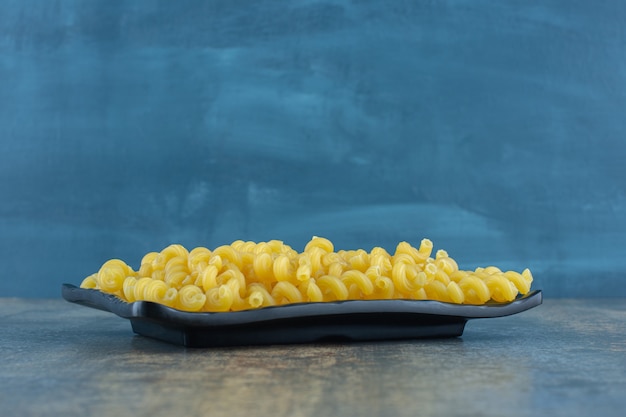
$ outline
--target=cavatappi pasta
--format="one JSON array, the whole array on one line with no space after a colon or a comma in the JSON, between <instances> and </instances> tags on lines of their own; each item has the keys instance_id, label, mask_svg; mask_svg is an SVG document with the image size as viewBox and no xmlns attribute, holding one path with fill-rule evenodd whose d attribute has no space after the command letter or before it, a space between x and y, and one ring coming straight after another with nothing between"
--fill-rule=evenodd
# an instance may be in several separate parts
<instances>
[{"instance_id":1,"label":"cavatappi pasta","mask_svg":"<svg viewBox=\"0 0 626 417\"><path fill-rule=\"evenodd\" d=\"M406 242L399 243L392 254L378 246L368 252L362 249L336 251L330 240L314 236L300 253L278 240L258 243L239 241L210 250L201 246L190 251L178 244L171 245L159 252L151 252L145 255L136 271L121 260L113 259L104 263L98 272L85 278L81 284L81 288L95 289L115 295L128 302L143 300L155 302L185 311L196 312L225 312L304 302L321 302L343 300L403 299L434 300L459 304L483 304L489 301L510 302L519 294L529 293L533 278L528 268L521 272L503 271L493 265L471 271L460 270L456 261L443 250L433 251L433 242L424 238L417 248Z\"/></svg>"}]
</instances>

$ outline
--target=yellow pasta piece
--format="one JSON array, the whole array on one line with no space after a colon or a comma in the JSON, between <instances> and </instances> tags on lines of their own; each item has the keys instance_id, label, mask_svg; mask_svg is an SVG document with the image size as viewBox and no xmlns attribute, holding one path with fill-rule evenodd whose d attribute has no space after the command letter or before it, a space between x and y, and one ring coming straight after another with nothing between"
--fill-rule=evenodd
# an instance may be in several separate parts
<instances>
[{"instance_id":1,"label":"yellow pasta piece","mask_svg":"<svg viewBox=\"0 0 626 417\"><path fill-rule=\"evenodd\" d=\"M170 287L163 281L152 280L146 284L143 291L143 296L145 301L149 301L159 303L164 303L165 295Z\"/></svg>"},{"instance_id":2,"label":"yellow pasta piece","mask_svg":"<svg viewBox=\"0 0 626 417\"><path fill-rule=\"evenodd\" d=\"M418 274L409 274L407 271L412 265L402 262L394 264L391 274L392 281L396 290L404 294L409 294L414 292L423 287L425 283L421 282L418 278L424 278Z\"/></svg>"},{"instance_id":3,"label":"yellow pasta piece","mask_svg":"<svg viewBox=\"0 0 626 417\"><path fill-rule=\"evenodd\" d=\"M517 290L522 294L526 294L529 292L531 283L521 274L517 272L513 271L506 271L503 275L510 281L514 284Z\"/></svg>"},{"instance_id":4,"label":"yellow pasta piece","mask_svg":"<svg viewBox=\"0 0 626 417\"><path fill-rule=\"evenodd\" d=\"M96 289L98 288L97 279L97 273L91 275L87 277L81 282L80 287L80 288L91 289Z\"/></svg>"},{"instance_id":5,"label":"yellow pasta piece","mask_svg":"<svg viewBox=\"0 0 626 417\"><path fill-rule=\"evenodd\" d=\"M363 250L359 250L351 256L348 261L351 268L362 272L365 272L370 265L369 258L368 254Z\"/></svg>"},{"instance_id":6,"label":"yellow pasta piece","mask_svg":"<svg viewBox=\"0 0 626 417\"><path fill-rule=\"evenodd\" d=\"M186 285L179 290L178 291L178 308L185 311L200 311L204 305L206 301L206 295L202 291L202 290L194 285Z\"/></svg>"},{"instance_id":7,"label":"yellow pasta piece","mask_svg":"<svg viewBox=\"0 0 626 417\"><path fill-rule=\"evenodd\" d=\"M145 264L149 264L153 263L159 254L158 252L150 252L146 254L145 254L142 259L140 263L141 265Z\"/></svg>"},{"instance_id":8,"label":"yellow pasta piece","mask_svg":"<svg viewBox=\"0 0 626 417\"><path fill-rule=\"evenodd\" d=\"M258 280L265 283L270 283L274 279L273 266L274 262L270 253L265 252L261 252L254 257L253 262L253 269L254 273Z\"/></svg>"},{"instance_id":9,"label":"yellow pasta piece","mask_svg":"<svg viewBox=\"0 0 626 417\"><path fill-rule=\"evenodd\" d=\"M265 307L270 306L277 305L274 299L266 288L262 285L257 283L253 283L248 286L248 304L253 308Z\"/></svg>"},{"instance_id":10,"label":"yellow pasta piece","mask_svg":"<svg viewBox=\"0 0 626 417\"><path fill-rule=\"evenodd\" d=\"M179 289L184 285L184 281L186 280L190 273L188 266L188 262L187 257L183 256L174 256L168 260L166 264L164 269L165 273L164 280L169 286Z\"/></svg>"},{"instance_id":11,"label":"yellow pasta piece","mask_svg":"<svg viewBox=\"0 0 626 417\"><path fill-rule=\"evenodd\" d=\"M322 264L322 266L327 267L328 267L332 264L338 263L340 264L344 264L345 262L341 256L337 253L335 252L331 252L323 255L321 260Z\"/></svg>"},{"instance_id":12,"label":"yellow pasta piece","mask_svg":"<svg viewBox=\"0 0 626 417\"><path fill-rule=\"evenodd\" d=\"M188 251L182 245L178 244L172 244L163 249L157 256L153 259L152 264L153 269L164 269L168 261L172 258L177 257L181 257L187 259L188 255Z\"/></svg>"},{"instance_id":13,"label":"yellow pasta piece","mask_svg":"<svg viewBox=\"0 0 626 417\"><path fill-rule=\"evenodd\" d=\"M517 294L517 288L508 280L502 274L494 273L481 278L490 290L491 298L498 302L508 302L514 300Z\"/></svg>"},{"instance_id":14,"label":"yellow pasta piece","mask_svg":"<svg viewBox=\"0 0 626 417\"><path fill-rule=\"evenodd\" d=\"M271 293L272 297L276 300L277 304L299 303L304 301L302 295L296 286L291 283L287 281L283 281L276 283Z\"/></svg>"},{"instance_id":15,"label":"yellow pasta piece","mask_svg":"<svg viewBox=\"0 0 626 417\"><path fill-rule=\"evenodd\" d=\"M341 280L349 289L351 285L355 285L362 294L366 296L372 294L374 290L373 282L362 272L358 270L350 270L345 272L341 276Z\"/></svg>"},{"instance_id":16,"label":"yellow pasta piece","mask_svg":"<svg viewBox=\"0 0 626 417\"><path fill-rule=\"evenodd\" d=\"M533 280L533 276L530 270L528 269L524 269L521 274L528 284L530 286Z\"/></svg>"},{"instance_id":17,"label":"yellow pasta piece","mask_svg":"<svg viewBox=\"0 0 626 417\"><path fill-rule=\"evenodd\" d=\"M321 276L325 272L323 263L322 262L322 257L327 253L324 250L316 246L315 246L304 252L308 255L310 262L310 267L312 272L312 276L316 277Z\"/></svg>"},{"instance_id":18,"label":"yellow pasta piece","mask_svg":"<svg viewBox=\"0 0 626 417\"><path fill-rule=\"evenodd\" d=\"M305 251L308 251L315 247L322 249L325 253L330 253L334 251L334 247L333 243L329 240L325 238L315 236L305 245Z\"/></svg>"},{"instance_id":19,"label":"yellow pasta piece","mask_svg":"<svg viewBox=\"0 0 626 417\"><path fill-rule=\"evenodd\" d=\"M289 282L290 281L295 281L294 271L289 258L286 254L281 254L274 260L273 267L273 273L276 280L280 282L281 281Z\"/></svg>"},{"instance_id":20,"label":"yellow pasta piece","mask_svg":"<svg viewBox=\"0 0 626 417\"><path fill-rule=\"evenodd\" d=\"M447 286L447 293L453 303L460 304L464 302L465 298L464 294L460 287L456 282L452 281L450 281Z\"/></svg>"},{"instance_id":21,"label":"yellow pasta piece","mask_svg":"<svg viewBox=\"0 0 626 417\"><path fill-rule=\"evenodd\" d=\"M412 246L407 242L401 242L397 245L394 257L403 254L408 255L413 261L413 263L419 263L424 262L428 255L424 253L419 251L419 250Z\"/></svg>"},{"instance_id":22,"label":"yellow pasta piece","mask_svg":"<svg viewBox=\"0 0 626 417\"><path fill-rule=\"evenodd\" d=\"M312 270L311 260L309 256L304 254L298 258L298 267L296 273L296 279L302 282L307 281L311 278Z\"/></svg>"},{"instance_id":23,"label":"yellow pasta piece","mask_svg":"<svg viewBox=\"0 0 626 417\"><path fill-rule=\"evenodd\" d=\"M421 288L421 289L412 294L411 295L411 299L420 300L424 300L428 299L428 297L426 292L424 288Z\"/></svg>"},{"instance_id":24,"label":"yellow pasta piece","mask_svg":"<svg viewBox=\"0 0 626 417\"><path fill-rule=\"evenodd\" d=\"M303 282L299 287L300 292L303 294L304 301L313 302L323 302L323 294L321 290L313 278L309 278L308 280Z\"/></svg>"},{"instance_id":25,"label":"yellow pasta piece","mask_svg":"<svg viewBox=\"0 0 626 417\"><path fill-rule=\"evenodd\" d=\"M343 262L334 262L329 266L327 272L326 270L326 275L336 276L337 277L342 275L346 266Z\"/></svg>"},{"instance_id":26,"label":"yellow pasta piece","mask_svg":"<svg viewBox=\"0 0 626 417\"><path fill-rule=\"evenodd\" d=\"M217 248L213 251L213 256L219 256L223 262L225 260L235 265L240 269L242 268L242 262L241 255L238 250L228 245L224 245Z\"/></svg>"},{"instance_id":27,"label":"yellow pasta piece","mask_svg":"<svg viewBox=\"0 0 626 417\"><path fill-rule=\"evenodd\" d=\"M139 277L147 277L151 276L153 272L153 268L151 263L142 263L139 269L138 274Z\"/></svg>"},{"instance_id":28,"label":"yellow pasta piece","mask_svg":"<svg viewBox=\"0 0 626 417\"><path fill-rule=\"evenodd\" d=\"M123 292L125 300L125 301L133 303L136 300L135 295L135 286L138 280L134 277L128 277L124 280L123 287Z\"/></svg>"},{"instance_id":29,"label":"yellow pasta piece","mask_svg":"<svg viewBox=\"0 0 626 417\"><path fill-rule=\"evenodd\" d=\"M374 279L374 292L367 298L374 299L391 299L394 297L395 289L393 282L389 277L383 276L379 276Z\"/></svg>"},{"instance_id":30,"label":"yellow pasta piece","mask_svg":"<svg viewBox=\"0 0 626 417\"><path fill-rule=\"evenodd\" d=\"M134 274L130 268L122 261L117 259L106 261L100 269L96 277L97 287L106 292L113 293L122 290L123 282L127 276L133 276Z\"/></svg>"},{"instance_id":31,"label":"yellow pasta piece","mask_svg":"<svg viewBox=\"0 0 626 417\"><path fill-rule=\"evenodd\" d=\"M330 275L324 275L316 280L316 283L322 291L325 296L324 299L328 301L339 300L347 300L349 293L348 289L343 281L339 277Z\"/></svg>"},{"instance_id":32,"label":"yellow pasta piece","mask_svg":"<svg viewBox=\"0 0 626 417\"><path fill-rule=\"evenodd\" d=\"M218 283L217 282L218 268L214 265L208 265L198 276L201 286L205 292L213 288L217 287Z\"/></svg>"},{"instance_id":33,"label":"yellow pasta piece","mask_svg":"<svg viewBox=\"0 0 626 417\"><path fill-rule=\"evenodd\" d=\"M229 287L233 295L233 300L231 308L233 311L237 311L249 308L244 298L247 290L245 286L245 280L236 275L227 281L225 285ZM243 277L243 275L240 276Z\"/></svg>"},{"instance_id":34,"label":"yellow pasta piece","mask_svg":"<svg viewBox=\"0 0 626 417\"><path fill-rule=\"evenodd\" d=\"M204 247L196 247L189 252L188 259L188 268L191 272L198 268L202 268L206 266L211 256L211 251Z\"/></svg>"},{"instance_id":35,"label":"yellow pasta piece","mask_svg":"<svg viewBox=\"0 0 626 417\"><path fill-rule=\"evenodd\" d=\"M143 277L138 280L134 283L133 293L135 300L145 300L145 288L153 281L151 278L147 277Z\"/></svg>"},{"instance_id":36,"label":"yellow pasta piece","mask_svg":"<svg viewBox=\"0 0 626 417\"><path fill-rule=\"evenodd\" d=\"M211 289L205 293L206 297L205 304L203 310L210 312L225 312L230 310L233 303L234 298L232 290L226 285L222 285Z\"/></svg>"},{"instance_id":37,"label":"yellow pasta piece","mask_svg":"<svg viewBox=\"0 0 626 417\"><path fill-rule=\"evenodd\" d=\"M393 267L391 263L391 258L389 254L379 252L375 253L373 249L370 259L371 266L379 267L380 275L388 276L391 272Z\"/></svg>"},{"instance_id":38,"label":"yellow pasta piece","mask_svg":"<svg viewBox=\"0 0 626 417\"><path fill-rule=\"evenodd\" d=\"M483 304L487 302L491 297L489 289L485 283L479 278L475 276L468 275L460 280L458 284L462 291L463 291L466 303L473 304Z\"/></svg>"},{"instance_id":39,"label":"yellow pasta piece","mask_svg":"<svg viewBox=\"0 0 626 417\"><path fill-rule=\"evenodd\" d=\"M236 289L240 297L244 297L246 289L246 282L245 277L237 268L233 266L224 272L217 276L217 282L220 284L227 284L231 282L236 282L237 286L235 287L233 283L230 288L234 291Z\"/></svg>"},{"instance_id":40,"label":"yellow pasta piece","mask_svg":"<svg viewBox=\"0 0 626 417\"><path fill-rule=\"evenodd\" d=\"M434 280L427 283L423 288L426 292L427 298L433 300L445 302L449 302L451 297L448 293L446 285L440 281Z\"/></svg>"},{"instance_id":41,"label":"yellow pasta piece","mask_svg":"<svg viewBox=\"0 0 626 417\"><path fill-rule=\"evenodd\" d=\"M427 259L429 258L432 252L433 247L433 243L431 240L427 239L423 239L420 243L420 245L418 251L420 253L420 257L423 259Z\"/></svg>"}]
</instances>

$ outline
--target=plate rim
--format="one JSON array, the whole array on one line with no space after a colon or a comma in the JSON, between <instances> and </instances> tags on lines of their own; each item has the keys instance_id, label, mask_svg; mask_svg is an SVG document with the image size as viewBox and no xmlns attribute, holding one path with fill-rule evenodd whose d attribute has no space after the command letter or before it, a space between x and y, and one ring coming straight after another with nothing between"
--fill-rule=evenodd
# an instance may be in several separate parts
<instances>
[{"instance_id":1,"label":"plate rim","mask_svg":"<svg viewBox=\"0 0 626 417\"><path fill-rule=\"evenodd\" d=\"M431 300L412 300L404 299L382 300L351 300L327 302L307 302L230 312L187 312L149 301L137 301L129 303L112 294L106 293L96 289L87 289L78 287L72 284L64 283L62 287L62 297L69 302L112 313L127 319L148 319L170 324L191 327L217 327L243 325L276 320L328 316L336 316L358 314L412 314L430 316L447 316L466 320L473 319L503 317L519 313L540 305L543 301L542 289L534 290L507 303L487 303L482 305L454 304Z\"/></svg>"}]
</instances>

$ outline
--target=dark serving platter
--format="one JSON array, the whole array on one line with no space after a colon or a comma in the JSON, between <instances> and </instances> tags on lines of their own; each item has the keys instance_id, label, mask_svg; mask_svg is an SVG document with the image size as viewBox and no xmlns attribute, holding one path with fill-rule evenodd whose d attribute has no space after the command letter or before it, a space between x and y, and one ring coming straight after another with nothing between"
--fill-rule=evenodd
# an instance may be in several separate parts
<instances>
[{"instance_id":1,"label":"dark serving platter","mask_svg":"<svg viewBox=\"0 0 626 417\"><path fill-rule=\"evenodd\" d=\"M133 331L138 334L174 344L189 347L202 347L337 342L455 337L462 336L466 322L471 319L500 317L516 314L540 305L542 301L542 291L535 290L509 303L489 303L482 305L460 305L428 300L354 300L318 303L303 303L236 312L208 313L185 312L152 302L142 301L128 303L113 295L92 289L83 289L70 284L62 284L62 297L70 302L109 312L130 320Z\"/></svg>"}]
</instances>

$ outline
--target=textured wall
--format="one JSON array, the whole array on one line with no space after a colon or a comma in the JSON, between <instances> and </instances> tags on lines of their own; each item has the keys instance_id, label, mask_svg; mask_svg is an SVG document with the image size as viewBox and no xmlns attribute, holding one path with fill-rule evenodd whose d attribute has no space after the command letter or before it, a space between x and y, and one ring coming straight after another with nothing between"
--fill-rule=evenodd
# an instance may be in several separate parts
<instances>
[{"instance_id":1,"label":"textured wall","mask_svg":"<svg viewBox=\"0 0 626 417\"><path fill-rule=\"evenodd\" d=\"M0 296L58 296L61 282L77 283L108 258L119 257L136 266L143 254L175 242L212 247L233 241L282 239L299 250L312 235L327 236L341 248L383 246L391 250L398 241L431 238L437 248L445 248L466 268L489 264L518 269L530 266L546 296L625 295L626 171L624 167L626 122L626 7L621 1L546 1L542 2L479 0L433 1L141 1L126 3L107 1L6 1L0 13L0 204Z\"/></svg>"}]
</instances>

